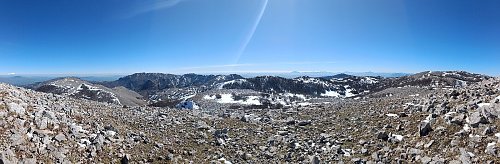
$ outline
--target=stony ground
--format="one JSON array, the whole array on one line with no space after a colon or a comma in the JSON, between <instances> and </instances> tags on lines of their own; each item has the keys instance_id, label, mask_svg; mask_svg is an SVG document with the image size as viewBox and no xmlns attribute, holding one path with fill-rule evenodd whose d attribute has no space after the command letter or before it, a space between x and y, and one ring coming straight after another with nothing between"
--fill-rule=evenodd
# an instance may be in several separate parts
<instances>
[{"instance_id":1,"label":"stony ground","mask_svg":"<svg viewBox=\"0 0 500 164\"><path fill-rule=\"evenodd\" d=\"M0 141L1 163L191 163L349 163L500 163L500 86L497 78L459 89L434 89L409 87L388 89L361 99L325 102L304 106L296 106L285 109L256 109L252 110L218 109L185 110L145 107L124 108L120 106L83 100L78 100L61 96L36 92L0 83Z\"/></svg>"}]
</instances>

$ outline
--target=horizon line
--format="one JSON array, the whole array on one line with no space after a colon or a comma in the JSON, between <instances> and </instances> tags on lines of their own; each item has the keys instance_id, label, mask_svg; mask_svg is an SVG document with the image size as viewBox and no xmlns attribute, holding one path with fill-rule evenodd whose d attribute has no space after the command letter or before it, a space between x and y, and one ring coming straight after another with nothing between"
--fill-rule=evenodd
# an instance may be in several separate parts
<instances>
[{"instance_id":1,"label":"horizon line","mask_svg":"<svg viewBox=\"0 0 500 164\"><path fill-rule=\"evenodd\" d=\"M71 72L65 73L0 73L0 76L8 76L31 75L119 75L139 73L155 73L176 74L190 74L194 73L196 74L219 73L409 73L426 72L424 71L419 71L415 72L411 71L407 72L400 72L378 71L308 71L306 70L302 71L294 70L290 71L274 70L269 70L267 71L203 71L187 71L183 72L171 71L145 71L123 72L108 72L100 73L102 72L94 73L75 73Z\"/></svg>"},{"instance_id":2,"label":"horizon line","mask_svg":"<svg viewBox=\"0 0 500 164\"><path fill-rule=\"evenodd\" d=\"M192 74L217 75L240 74L285 74L304 73L308 73L343 74L341 73L350 74L368 73L387 74L413 74L430 71L429 70L421 71L396 72L382 71L322 71L296 71L298 70L292 71L276 71L271 70L267 71L209 71L201 72L195 71L197 72L179 72L173 71L169 72L161 71L144 71L128 72L124 72L110 73L112 72L104 73L0 73L0 76L60 76L110 76L129 75L139 73L154 73L173 74L177 75ZM493 77L500 76L500 75L492 75L480 73L476 73L479 74L488 75ZM465 70L437 70L440 71L463 71ZM474 73L476 72L465 71L470 73Z\"/></svg>"}]
</instances>

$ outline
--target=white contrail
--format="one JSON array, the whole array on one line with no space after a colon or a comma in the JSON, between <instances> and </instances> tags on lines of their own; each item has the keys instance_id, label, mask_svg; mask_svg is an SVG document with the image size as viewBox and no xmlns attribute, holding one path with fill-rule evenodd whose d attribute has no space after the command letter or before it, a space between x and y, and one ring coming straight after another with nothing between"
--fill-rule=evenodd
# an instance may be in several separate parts
<instances>
[{"instance_id":1,"label":"white contrail","mask_svg":"<svg viewBox=\"0 0 500 164\"><path fill-rule=\"evenodd\" d=\"M245 39L243 43L242 48L241 46L236 55L235 63L238 63L242 54L243 54L246 49L246 48L253 37L254 34L257 28L258 27L263 16L267 7L267 5L269 0L264 0L264 2L255 22L253 25L249 34Z\"/></svg>"},{"instance_id":2,"label":"white contrail","mask_svg":"<svg viewBox=\"0 0 500 164\"><path fill-rule=\"evenodd\" d=\"M133 11L124 17L125 18L129 18L145 13L149 12L163 9L168 8L175 6L185 0L160 0L156 1L152 2L154 3L146 4L146 3L143 5L139 7L134 11Z\"/></svg>"}]
</instances>

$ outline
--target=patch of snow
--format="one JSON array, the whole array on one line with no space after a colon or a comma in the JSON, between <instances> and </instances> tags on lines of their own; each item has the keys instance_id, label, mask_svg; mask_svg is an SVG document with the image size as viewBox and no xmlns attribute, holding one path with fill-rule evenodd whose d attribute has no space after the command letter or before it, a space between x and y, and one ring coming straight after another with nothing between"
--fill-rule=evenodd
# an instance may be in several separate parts
<instances>
[{"instance_id":1,"label":"patch of snow","mask_svg":"<svg viewBox=\"0 0 500 164\"><path fill-rule=\"evenodd\" d=\"M471 126L470 128L469 124L465 124L463 127L463 130L466 132L470 132Z\"/></svg>"},{"instance_id":2,"label":"patch of snow","mask_svg":"<svg viewBox=\"0 0 500 164\"><path fill-rule=\"evenodd\" d=\"M224 86L228 84L231 84L236 83L241 84L247 81L246 79L234 79L236 80L232 80L225 82L224 82L218 86L219 89L223 89Z\"/></svg>"},{"instance_id":3,"label":"patch of snow","mask_svg":"<svg viewBox=\"0 0 500 164\"><path fill-rule=\"evenodd\" d=\"M390 135L398 141L401 142L403 140L403 136L401 135L392 134Z\"/></svg>"},{"instance_id":4,"label":"patch of snow","mask_svg":"<svg viewBox=\"0 0 500 164\"><path fill-rule=\"evenodd\" d=\"M488 103L479 103L478 106L481 107L486 106L490 106L492 104Z\"/></svg>"},{"instance_id":5,"label":"patch of snow","mask_svg":"<svg viewBox=\"0 0 500 164\"><path fill-rule=\"evenodd\" d=\"M295 142L294 145L295 148L300 148L302 146L297 142Z\"/></svg>"},{"instance_id":6,"label":"patch of snow","mask_svg":"<svg viewBox=\"0 0 500 164\"><path fill-rule=\"evenodd\" d=\"M386 114L386 116L391 117L398 117L398 115L397 114L393 114L389 113L391 114Z\"/></svg>"},{"instance_id":7,"label":"patch of snow","mask_svg":"<svg viewBox=\"0 0 500 164\"><path fill-rule=\"evenodd\" d=\"M449 112L445 114L445 117L451 117L452 114L456 114L458 112Z\"/></svg>"},{"instance_id":8,"label":"patch of snow","mask_svg":"<svg viewBox=\"0 0 500 164\"><path fill-rule=\"evenodd\" d=\"M301 77L296 80L299 81L303 83L307 83L318 84L325 86L329 86L331 84L326 83L326 82L316 78L308 77Z\"/></svg>"},{"instance_id":9,"label":"patch of snow","mask_svg":"<svg viewBox=\"0 0 500 164\"><path fill-rule=\"evenodd\" d=\"M321 96L330 97L340 97L340 94L336 91L326 91L326 92L321 94Z\"/></svg>"},{"instance_id":10,"label":"patch of snow","mask_svg":"<svg viewBox=\"0 0 500 164\"><path fill-rule=\"evenodd\" d=\"M101 94L101 92L107 93L112 97L112 101L117 104L121 104L121 103L118 98L114 93L110 92L98 87L93 86L89 84L82 83L75 89L76 88L71 88L71 86L66 86L66 88L71 89L69 90L73 90L67 94L72 95L73 95L83 90L84 90L83 86L87 87L88 90L93 91L98 91L97 94L97 95ZM63 80L68 81L75 82L75 80L71 79L65 79ZM90 99L92 98L83 95L82 97L87 98L85 99ZM51 84L54 85L56 84Z\"/></svg>"},{"instance_id":11,"label":"patch of snow","mask_svg":"<svg viewBox=\"0 0 500 164\"><path fill-rule=\"evenodd\" d=\"M418 106L416 107L420 106L424 107L424 105L411 103L405 103L405 106Z\"/></svg>"},{"instance_id":12,"label":"patch of snow","mask_svg":"<svg viewBox=\"0 0 500 164\"><path fill-rule=\"evenodd\" d=\"M109 130L104 133L108 136L112 136L111 137L116 135L116 132L114 131Z\"/></svg>"},{"instance_id":13,"label":"patch of snow","mask_svg":"<svg viewBox=\"0 0 500 164\"><path fill-rule=\"evenodd\" d=\"M370 77L365 77L359 82L366 84L374 84L378 83L377 79Z\"/></svg>"},{"instance_id":14,"label":"patch of snow","mask_svg":"<svg viewBox=\"0 0 500 164\"><path fill-rule=\"evenodd\" d=\"M226 76L217 76L216 79L218 81L226 79Z\"/></svg>"},{"instance_id":15,"label":"patch of snow","mask_svg":"<svg viewBox=\"0 0 500 164\"><path fill-rule=\"evenodd\" d=\"M216 97L215 95L209 96L211 95L206 95L205 94L204 99L213 100L217 100L217 102L220 103L236 104L253 105L261 105L259 96L246 96L244 100L234 100L233 95L231 94L220 94L221 98L220 99L216 99Z\"/></svg>"},{"instance_id":16,"label":"patch of snow","mask_svg":"<svg viewBox=\"0 0 500 164\"><path fill-rule=\"evenodd\" d=\"M258 105L262 104L260 102L260 100L258 96L248 96L246 100L241 103L243 104L254 105Z\"/></svg>"},{"instance_id":17,"label":"patch of snow","mask_svg":"<svg viewBox=\"0 0 500 164\"><path fill-rule=\"evenodd\" d=\"M313 83L317 81L316 79L312 78L306 78L302 77L296 80L303 82L304 83Z\"/></svg>"},{"instance_id":18,"label":"patch of snow","mask_svg":"<svg viewBox=\"0 0 500 164\"><path fill-rule=\"evenodd\" d=\"M356 96L356 94L350 93L354 90L352 89L346 89L345 93L345 97L347 98Z\"/></svg>"},{"instance_id":19,"label":"patch of snow","mask_svg":"<svg viewBox=\"0 0 500 164\"><path fill-rule=\"evenodd\" d=\"M181 98L181 99L186 100L191 98L197 95L195 94L191 94L193 95L188 95Z\"/></svg>"},{"instance_id":20,"label":"patch of snow","mask_svg":"<svg viewBox=\"0 0 500 164\"><path fill-rule=\"evenodd\" d=\"M302 103L297 103L297 105L303 106L307 106L312 104L309 102L300 102Z\"/></svg>"},{"instance_id":21,"label":"patch of snow","mask_svg":"<svg viewBox=\"0 0 500 164\"><path fill-rule=\"evenodd\" d=\"M83 86L85 85L88 89L89 90L94 91L98 91L103 90L99 88L88 84L81 84L77 89L77 91L79 91L83 90Z\"/></svg>"},{"instance_id":22,"label":"patch of snow","mask_svg":"<svg viewBox=\"0 0 500 164\"><path fill-rule=\"evenodd\" d=\"M349 157L351 156L351 149L340 149L343 151L344 155L344 156Z\"/></svg>"},{"instance_id":23,"label":"patch of snow","mask_svg":"<svg viewBox=\"0 0 500 164\"><path fill-rule=\"evenodd\" d=\"M27 138L32 138L33 137L33 133L32 132L28 132L26 135L29 137Z\"/></svg>"},{"instance_id":24,"label":"patch of snow","mask_svg":"<svg viewBox=\"0 0 500 164\"><path fill-rule=\"evenodd\" d=\"M82 139L81 138L80 143L78 143L79 146L83 148L83 147L87 147L86 146L91 144L90 140L86 139Z\"/></svg>"},{"instance_id":25,"label":"patch of snow","mask_svg":"<svg viewBox=\"0 0 500 164\"><path fill-rule=\"evenodd\" d=\"M288 93L284 93L283 96L290 97L297 97L303 99L303 100L307 100L306 96L302 94L298 94Z\"/></svg>"},{"instance_id":26,"label":"patch of snow","mask_svg":"<svg viewBox=\"0 0 500 164\"><path fill-rule=\"evenodd\" d=\"M482 136L475 134L477 135L469 134L469 138L480 138Z\"/></svg>"},{"instance_id":27,"label":"patch of snow","mask_svg":"<svg viewBox=\"0 0 500 164\"><path fill-rule=\"evenodd\" d=\"M224 164L233 164L231 162L227 160L223 157L219 159L218 160L218 161L223 163Z\"/></svg>"},{"instance_id":28,"label":"patch of snow","mask_svg":"<svg viewBox=\"0 0 500 164\"><path fill-rule=\"evenodd\" d=\"M90 134L89 137L92 138L96 138L97 136L97 134L93 133L95 134Z\"/></svg>"},{"instance_id":29,"label":"patch of snow","mask_svg":"<svg viewBox=\"0 0 500 164\"><path fill-rule=\"evenodd\" d=\"M233 103L235 102L232 95L230 94L221 94L221 98L219 99L219 103Z\"/></svg>"},{"instance_id":30,"label":"patch of snow","mask_svg":"<svg viewBox=\"0 0 500 164\"><path fill-rule=\"evenodd\" d=\"M429 114L425 119L425 120L422 121L424 122L431 122L433 120L432 115L433 114Z\"/></svg>"},{"instance_id":31,"label":"patch of snow","mask_svg":"<svg viewBox=\"0 0 500 164\"><path fill-rule=\"evenodd\" d=\"M234 102L233 95L229 94L221 94L221 97L219 101L221 103L230 103Z\"/></svg>"},{"instance_id":32,"label":"patch of snow","mask_svg":"<svg viewBox=\"0 0 500 164\"><path fill-rule=\"evenodd\" d=\"M83 129L83 127L76 124L77 123L72 123L70 127L71 129L71 131L81 133L88 133L88 131Z\"/></svg>"},{"instance_id":33,"label":"patch of snow","mask_svg":"<svg viewBox=\"0 0 500 164\"><path fill-rule=\"evenodd\" d=\"M212 100L216 99L216 96L214 95L205 95L203 98L203 99Z\"/></svg>"},{"instance_id":34,"label":"patch of snow","mask_svg":"<svg viewBox=\"0 0 500 164\"><path fill-rule=\"evenodd\" d=\"M441 75L444 77L450 76L454 76L461 77L461 75L456 73L457 72L450 72L452 73L448 72L445 72Z\"/></svg>"}]
</instances>

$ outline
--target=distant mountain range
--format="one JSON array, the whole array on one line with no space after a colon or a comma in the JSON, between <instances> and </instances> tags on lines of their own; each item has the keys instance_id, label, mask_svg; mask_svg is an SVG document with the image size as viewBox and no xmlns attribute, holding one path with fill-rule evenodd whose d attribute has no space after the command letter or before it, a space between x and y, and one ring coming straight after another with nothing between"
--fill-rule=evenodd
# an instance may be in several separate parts
<instances>
[{"instance_id":1,"label":"distant mountain range","mask_svg":"<svg viewBox=\"0 0 500 164\"><path fill-rule=\"evenodd\" d=\"M0 82L6 83L17 86L24 86L28 85L42 82L54 79L66 77L70 77L65 75L4 75L0 75ZM98 82L103 81L113 81L119 79L119 78L125 76L123 75L72 75L71 77L75 77L83 80L90 81L94 81Z\"/></svg>"},{"instance_id":2,"label":"distant mountain range","mask_svg":"<svg viewBox=\"0 0 500 164\"><path fill-rule=\"evenodd\" d=\"M354 97L371 93L394 87L414 86L423 87L458 87L477 82L491 78L488 76L460 71L439 71L431 72L429 71L407 76L387 78L376 76L378 77L366 76L356 76L344 74L338 74L333 76L317 77L307 77L307 76L290 79L273 76L260 76L258 77L226 82L222 87L228 89L250 89L263 92L282 93L293 93L317 96L344 97Z\"/></svg>"},{"instance_id":3,"label":"distant mountain range","mask_svg":"<svg viewBox=\"0 0 500 164\"><path fill-rule=\"evenodd\" d=\"M295 71L291 72L287 72L275 73L271 72L267 73L266 72L258 73L242 73L241 75L244 77L250 78L260 76L278 76L286 78L295 78L304 76L313 77L318 77L333 76L339 74L345 74L357 76L372 76L374 77L379 76L388 78L391 77L398 77L410 75L412 74L408 73L390 73L370 72L306 72Z\"/></svg>"},{"instance_id":4,"label":"distant mountain range","mask_svg":"<svg viewBox=\"0 0 500 164\"><path fill-rule=\"evenodd\" d=\"M262 76L247 78L235 74L227 75L203 75L191 74L179 75L156 73L138 73L123 77L115 81L105 82L98 83L111 88L119 86L122 86L141 94L145 97L158 97L158 93L167 89L196 88L197 92L205 90L218 89L248 89L268 93L286 93L301 94L322 97L339 97L344 98L360 96L392 87L414 86L425 87L457 87L476 82L490 78L489 76L459 71L437 71L433 72L424 72L407 76L386 78L379 76L356 76L345 74L339 74L331 76L317 77L311 77L305 76L294 78L287 78L276 76ZM177 90L176 94L186 90Z\"/></svg>"},{"instance_id":5,"label":"distant mountain range","mask_svg":"<svg viewBox=\"0 0 500 164\"><path fill-rule=\"evenodd\" d=\"M0 76L0 82L1 82L18 86L22 86L44 81L49 80L55 78L53 77L35 76Z\"/></svg>"},{"instance_id":6,"label":"distant mountain range","mask_svg":"<svg viewBox=\"0 0 500 164\"><path fill-rule=\"evenodd\" d=\"M127 75L116 75L0 75L0 82L6 83L18 86L23 86L32 84L42 82L53 79L61 78L66 77L75 77L87 81L99 82L108 81L114 81ZM313 77L321 77L332 76L340 74L344 74L358 76L372 76L374 77L379 76L388 78L389 77L398 77L412 75L408 73L387 73L365 72L344 72L340 73L330 72L306 72L292 71L294 72L282 73L274 73L270 72L268 73L264 72L260 73L243 73L237 76L239 76L247 78L251 78L261 76L277 76L287 78L295 78L304 76Z\"/></svg>"},{"instance_id":7,"label":"distant mountain range","mask_svg":"<svg viewBox=\"0 0 500 164\"><path fill-rule=\"evenodd\" d=\"M157 73L138 73L122 77L116 80L108 81L89 81L78 78L60 78L37 83L30 85L26 85L26 87L39 91L57 94L68 95L72 97L131 106L144 105L148 101L155 102L167 99L185 99L207 90L240 89L254 90L258 92L276 94L286 93L307 95L315 97L326 97L351 98L368 95L392 87L401 87L410 86L435 88L433 87L448 88L461 87L473 83L492 78L485 75L476 74L460 71L428 71L411 75L396 77L368 76L356 76L342 73L334 75L318 77L302 76L294 78L287 78L276 76L261 76L246 78L237 74L223 75L210 75L188 74L180 75Z\"/></svg>"}]
</instances>

